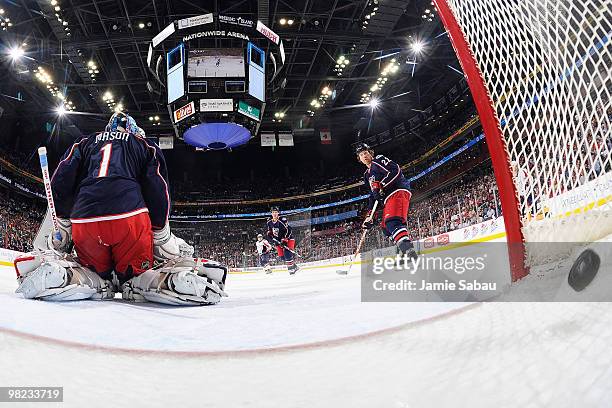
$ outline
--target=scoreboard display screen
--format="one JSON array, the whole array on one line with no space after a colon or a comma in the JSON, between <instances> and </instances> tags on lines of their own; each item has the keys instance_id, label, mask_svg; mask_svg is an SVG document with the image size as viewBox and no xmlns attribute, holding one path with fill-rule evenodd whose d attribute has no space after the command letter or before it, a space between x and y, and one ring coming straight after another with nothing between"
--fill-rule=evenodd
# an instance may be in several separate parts
<instances>
[{"instance_id":1,"label":"scoreboard display screen","mask_svg":"<svg viewBox=\"0 0 612 408\"><path fill-rule=\"evenodd\" d=\"M193 78L215 78L238 77L245 77L245 68L244 53L243 49L227 48L210 48L208 49L199 49L189 50L188 57L188 77Z\"/></svg>"}]
</instances>

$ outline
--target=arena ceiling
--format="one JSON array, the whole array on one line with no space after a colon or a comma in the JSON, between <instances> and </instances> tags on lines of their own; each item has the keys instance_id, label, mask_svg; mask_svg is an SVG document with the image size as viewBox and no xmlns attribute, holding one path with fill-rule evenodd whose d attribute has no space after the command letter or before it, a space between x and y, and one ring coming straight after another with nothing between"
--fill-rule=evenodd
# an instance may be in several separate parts
<instances>
[{"instance_id":1,"label":"arena ceiling","mask_svg":"<svg viewBox=\"0 0 612 408\"><path fill-rule=\"evenodd\" d=\"M289 124L295 127L330 127L338 134L354 134L355 126L372 111L363 95L382 102L380 119L390 123L401 120L426 107L459 80L462 75L449 41L430 0L162 0L12 0L4 3L2 16L5 30L0 31L0 39L4 48L0 90L6 102L23 105L33 111L48 112L60 105L62 97L75 109L68 117L84 132L97 130L119 103L133 115L147 132L171 130L167 106L147 90L146 83L150 76L145 63L149 41L172 20L207 13L240 16L264 22L284 39L287 58L283 69L287 79L285 88L266 108L264 124L276 123L275 114L283 112L283 125ZM392 59L398 67L381 89L370 91ZM200 45L204 47L225 47L238 40L206 39ZM20 46L26 54L15 60L8 55ZM319 97L325 89L335 92L324 101ZM159 125L153 125L148 118L159 116ZM113 95L113 102L109 105L107 91ZM337 64L343 56L349 63ZM315 99L321 103L319 107L312 106ZM53 86L49 87L48 78L52 78Z\"/></svg>"}]
</instances>

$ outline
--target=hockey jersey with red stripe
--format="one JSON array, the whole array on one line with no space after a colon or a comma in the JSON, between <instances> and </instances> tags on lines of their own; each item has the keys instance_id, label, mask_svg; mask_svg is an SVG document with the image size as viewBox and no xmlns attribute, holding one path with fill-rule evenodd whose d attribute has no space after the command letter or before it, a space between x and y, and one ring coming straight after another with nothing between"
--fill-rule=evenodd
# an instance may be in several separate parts
<instances>
[{"instance_id":1,"label":"hockey jersey with red stripe","mask_svg":"<svg viewBox=\"0 0 612 408\"><path fill-rule=\"evenodd\" d=\"M53 195L58 216L71 219L75 222L89 222L104 219L120 218L140 212L148 211L154 229L160 229L167 223L170 207L170 202L166 164L161 149L155 144L138 135L125 132L109 132L105 131L84 137L70 148L64 155L53 175L51 181Z\"/></svg>"},{"instance_id":2,"label":"hockey jersey with red stripe","mask_svg":"<svg viewBox=\"0 0 612 408\"><path fill-rule=\"evenodd\" d=\"M390 196L398 190L406 190L410 191L410 182L404 176L399 165L383 155L377 155L373 159L370 167L364 172L364 183L368 186L370 191L369 204L369 210L373 207L375 200L375 191L379 192L381 197L386 198Z\"/></svg>"}]
</instances>

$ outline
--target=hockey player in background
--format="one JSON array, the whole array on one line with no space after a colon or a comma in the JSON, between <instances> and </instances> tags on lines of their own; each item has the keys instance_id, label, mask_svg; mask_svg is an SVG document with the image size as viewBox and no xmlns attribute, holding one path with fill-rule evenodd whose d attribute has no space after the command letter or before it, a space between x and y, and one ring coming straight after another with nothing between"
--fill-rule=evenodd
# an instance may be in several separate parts
<instances>
[{"instance_id":1,"label":"hockey player in background","mask_svg":"<svg viewBox=\"0 0 612 408\"><path fill-rule=\"evenodd\" d=\"M284 259L290 274L293 275L299 269L295 262L295 240L292 236L292 229L287 220L286 217L280 217L278 206L271 209L271 218L268 219L267 224L267 235L269 240L276 246L277 252L279 257Z\"/></svg>"},{"instance_id":2,"label":"hockey player in background","mask_svg":"<svg viewBox=\"0 0 612 408\"><path fill-rule=\"evenodd\" d=\"M202 262L192 259L194 249L172 233L168 221L170 202L166 164L161 149L145 139L133 118L124 113L116 113L111 118L104 131L83 138L72 146L64 155L51 179L51 186L59 224L59 233L49 234L48 245L55 255L35 253L14 261L20 284L18 290L24 297L51 300L104 299L114 298L115 291L121 290L124 299L140 301L147 300L170 304L216 304L224 294L223 289L228 268L211 261ZM70 257L73 245L77 258ZM159 263L154 269L154 260Z\"/></svg>"},{"instance_id":3,"label":"hockey player in background","mask_svg":"<svg viewBox=\"0 0 612 408\"><path fill-rule=\"evenodd\" d=\"M364 181L370 192L367 216L362 226L365 229L371 229L374 225L375 214L371 213L375 202L379 201L379 208L383 207L383 213L381 225L384 234L392 239L401 254L406 255L410 258L416 258L417 256L407 230L407 217L411 194L409 181L404 178L400 166L383 155L374 156L373 150L366 144L362 143L357 146L356 151L357 159L367 167L364 176Z\"/></svg>"},{"instance_id":4,"label":"hockey player in background","mask_svg":"<svg viewBox=\"0 0 612 408\"><path fill-rule=\"evenodd\" d=\"M264 271L268 274L272 272L269 263L270 252L272 251L272 245L267 241L269 240L264 239L262 234L258 234L257 238L256 247L257 252L259 256L259 265L264 268Z\"/></svg>"}]
</instances>

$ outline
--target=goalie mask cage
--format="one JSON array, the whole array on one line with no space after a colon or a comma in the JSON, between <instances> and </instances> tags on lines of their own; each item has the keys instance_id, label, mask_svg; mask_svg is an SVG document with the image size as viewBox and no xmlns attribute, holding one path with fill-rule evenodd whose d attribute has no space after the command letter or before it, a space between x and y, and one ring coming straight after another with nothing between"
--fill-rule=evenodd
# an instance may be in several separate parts
<instances>
[{"instance_id":1,"label":"goalie mask cage","mask_svg":"<svg viewBox=\"0 0 612 408\"><path fill-rule=\"evenodd\" d=\"M530 266L568 256L575 243L592 242L612 233L611 201L612 197L611 128L612 24L612 1L603 0L434 0L438 11L468 81L484 130L500 192L509 248L512 279L517 280L526 275Z\"/></svg>"}]
</instances>

